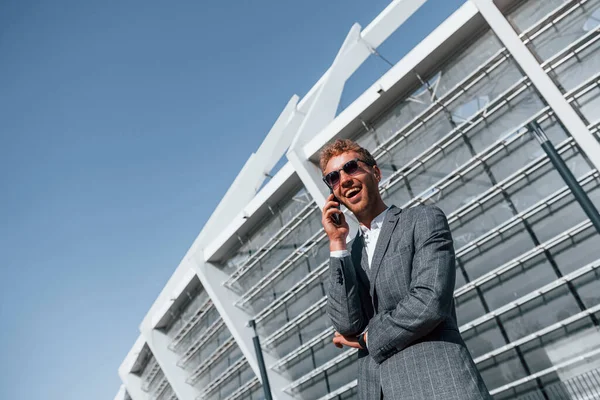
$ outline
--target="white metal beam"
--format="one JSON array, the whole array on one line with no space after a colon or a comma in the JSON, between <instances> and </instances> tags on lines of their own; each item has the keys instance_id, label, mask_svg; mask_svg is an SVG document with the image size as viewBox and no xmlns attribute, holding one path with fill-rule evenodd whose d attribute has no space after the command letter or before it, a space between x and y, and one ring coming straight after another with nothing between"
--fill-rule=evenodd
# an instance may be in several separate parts
<instances>
[{"instance_id":1,"label":"white metal beam","mask_svg":"<svg viewBox=\"0 0 600 400\"><path fill-rule=\"evenodd\" d=\"M149 394L142 390L142 379L136 374L131 372L133 366L138 358L138 356L143 349L145 342L140 335L130 350L121 365L119 366L118 373L125 388L133 400L149 400Z\"/></svg>"},{"instance_id":2,"label":"white metal beam","mask_svg":"<svg viewBox=\"0 0 600 400\"><path fill-rule=\"evenodd\" d=\"M121 375L121 372L120 375L121 379L130 397L134 400L150 400L149 394L141 389L141 378L135 374L129 373Z\"/></svg>"},{"instance_id":3,"label":"white metal beam","mask_svg":"<svg viewBox=\"0 0 600 400\"><path fill-rule=\"evenodd\" d=\"M428 0L394 0L362 31L360 36L365 45L370 49L376 49L412 15ZM300 111L306 112L311 105L324 82L329 78L332 68L330 67L314 85L300 102L298 106ZM361 62L360 58L355 58L352 74L361 65L369 54Z\"/></svg>"},{"instance_id":4,"label":"white metal beam","mask_svg":"<svg viewBox=\"0 0 600 400\"><path fill-rule=\"evenodd\" d=\"M369 56L372 53L370 47L364 42L360 40L361 36L361 28L359 24L355 23L351 28L343 43L330 68L326 77L317 92L312 103L306 113L304 120L299 129L290 147L295 148L304 145L307 140L319 132L334 119L344 87L346 81Z\"/></svg>"},{"instance_id":5,"label":"white metal beam","mask_svg":"<svg viewBox=\"0 0 600 400\"><path fill-rule=\"evenodd\" d=\"M375 48L377 48L428 0L394 0L366 27L362 33L362 38Z\"/></svg>"},{"instance_id":6,"label":"white metal beam","mask_svg":"<svg viewBox=\"0 0 600 400\"><path fill-rule=\"evenodd\" d=\"M306 116L296 136L290 147L296 149L303 146L334 120L345 83L380 45L426 2L426 0L394 0L362 31L359 24L355 23L351 28L331 66L310 92L312 103L306 112Z\"/></svg>"},{"instance_id":7,"label":"white metal beam","mask_svg":"<svg viewBox=\"0 0 600 400\"><path fill-rule=\"evenodd\" d=\"M156 312L152 313L151 320L151 327L156 328L159 323L163 318L168 317L167 314L173 310L170 310L174 307L176 300L183 296L186 289L194 277L195 273L192 269L185 271L184 275L181 277L179 283L171 293L170 297L166 299L160 306L160 307Z\"/></svg>"},{"instance_id":8,"label":"white metal beam","mask_svg":"<svg viewBox=\"0 0 600 400\"><path fill-rule=\"evenodd\" d=\"M364 42L360 41L361 29L360 24L354 24L350 30L333 62L315 95L302 123L286 155L309 193L320 207L323 206L329 193L326 187L321 180L321 172L305 155L303 149L305 143L328 125L334 119L344 87L346 81L370 54L370 49Z\"/></svg>"},{"instance_id":9,"label":"white metal beam","mask_svg":"<svg viewBox=\"0 0 600 400\"><path fill-rule=\"evenodd\" d=\"M256 193L277 162L283 157L287 149L290 145L294 135L289 133L289 126L294 124L299 118L297 111L296 112L299 99L298 95L293 95L269 132L256 153L256 157L258 161L257 169L260 174L256 177L255 192Z\"/></svg>"},{"instance_id":10,"label":"white metal beam","mask_svg":"<svg viewBox=\"0 0 600 400\"><path fill-rule=\"evenodd\" d=\"M212 299L213 303L249 364L256 376L261 379L260 373L252 339L254 331L246 325L250 318L245 312L235 306L238 296L224 287L222 283L230 277L211 263L204 262L204 252L200 250L196 253L191 255L183 261L195 270L204 288ZM283 376L276 373L267 368L269 380L274 398L278 400L292 400L293 398L282 390L292 382ZM278 361L265 351L264 358L267 367Z\"/></svg>"},{"instance_id":11,"label":"white metal beam","mask_svg":"<svg viewBox=\"0 0 600 400\"><path fill-rule=\"evenodd\" d=\"M141 333L170 385L173 391L180 400L194 399L201 393L186 382L188 376L188 372L176 365L180 356L168 348L171 340L166 334L161 331L154 328L151 318L145 318L140 327Z\"/></svg>"},{"instance_id":12,"label":"white metal beam","mask_svg":"<svg viewBox=\"0 0 600 400\"><path fill-rule=\"evenodd\" d=\"M522 41L505 17L492 0L470 0L476 7L500 40L511 54L521 69L528 77L549 106L553 109L555 114L575 140L581 149L588 157L596 169L600 169L600 145L587 128L585 124L571 106Z\"/></svg>"},{"instance_id":13,"label":"white metal beam","mask_svg":"<svg viewBox=\"0 0 600 400\"><path fill-rule=\"evenodd\" d=\"M122 384L119 389L114 399L115 400L125 400L126 396L126 389L124 384Z\"/></svg>"}]
</instances>

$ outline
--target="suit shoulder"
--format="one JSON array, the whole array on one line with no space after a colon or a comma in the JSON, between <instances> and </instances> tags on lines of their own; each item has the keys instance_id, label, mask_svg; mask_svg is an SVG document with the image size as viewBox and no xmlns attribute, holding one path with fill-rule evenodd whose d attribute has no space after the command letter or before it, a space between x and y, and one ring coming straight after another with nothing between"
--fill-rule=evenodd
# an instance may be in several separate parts
<instances>
[{"instance_id":1,"label":"suit shoulder","mask_svg":"<svg viewBox=\"0 0 600 400\"><path fill-rule=\"evenodd\" d=\"M410 217L416 218L420 218L430 216L443 216L445 219L446 217L445 213L438 206L434 205L417 205L417 206L406 209L403 212L407 213Z\"/></svg>"}]
</instances>

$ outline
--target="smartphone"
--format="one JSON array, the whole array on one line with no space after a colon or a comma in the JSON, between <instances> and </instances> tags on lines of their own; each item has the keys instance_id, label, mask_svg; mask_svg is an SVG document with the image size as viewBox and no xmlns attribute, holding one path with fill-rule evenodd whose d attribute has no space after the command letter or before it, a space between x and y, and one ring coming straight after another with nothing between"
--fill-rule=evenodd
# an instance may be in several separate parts
<instances>
[{"instance_id":1,"label":"smartphone","mask_svg":"<svg viewBox=\"0 0 600 400\"><path fill-rule=\"evenodd\" d=\"M332 219L335 225L341 225L340 215L338 214L334 214L333 216L332 214ZM338 203L338 205L336 208L340 209L340 203L338 199L334 196L332 200ZM331 194L333 194L333 190L331 188L330 190Z\"/></svg>"}]
</instances>

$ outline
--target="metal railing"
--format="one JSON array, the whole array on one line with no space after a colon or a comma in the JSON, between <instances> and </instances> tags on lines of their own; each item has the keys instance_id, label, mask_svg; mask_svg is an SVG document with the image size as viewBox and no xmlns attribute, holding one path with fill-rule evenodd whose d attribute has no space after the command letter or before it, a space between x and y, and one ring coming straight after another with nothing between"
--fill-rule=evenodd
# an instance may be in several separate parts
<instances>
[{"instance_id":1,"label":"metal railing","mask_svg":"<svg viewBox=\"0 0 600 400\"><path fill-rule=\"evenodd\" d=\"M465 333L482 325L513 310L518 309L527 304L554 291L583 276L596 271L600 268L600 259L580 268L575 271L560 278L540 288L535 290L524 296L484 315L466 324L462 325L459 329L461 333Z\"/></svg>"},{"instance_id":2,"label":"metal railing","mask_svg":"<svg viewBox=\"0 0 600 400\"><path fill-rule=\"evenodd\" d=\"M502 236L516 226L528 220L546 210L551 210L553 206L562 200L571 195L571 192L567 186L564 187L536 203L530 207L466 244L456 250L456 257L460 258L478 249L495 238ZM578 181L583 188L591 183L598 183L598 179L600 175L595 169L581 176Z\"/></svg>"},{"instance_id":3,"label":"metal railing","mask_svg":"<svg viewBox=\"0 0 600 400\"><path fill-rule=\"evenodd\" d=\"M246 394L259 387L260 386L260 382L258 378L254 377L234 392L224 399L227 400L235 400L239 399Z\"/></svg>"},{"instance_id":4,"label":"metal railing","mask_svg":"<svg viewBox=\"0 0 600 400\"><path fill-rule=\"evenodd\" d=\"M161 372L161 368L156 359L152 356L148 361L147 365L144 369L141 377L142 379L142 384L141 386L143 391L148 391L151 384L159 373Z\"/></svg>"},{"instance_id":5,"label":"metal railing","mask_svg":"<svg viewBox=\"0 0 600 400\"><path fill-rule=\"evenodd\" d=\"M323 364L309 373L303 376L299 379L293 382L283 390L289 394L298 393L301 386L310 381L318 377L328 370L332 368L337 366L344 361L347 360L354 355L357 354L358 350L354 348L349 348L349 349L327 362Z\"/></svg>"},{"instance_id":6,"label":"metal railing","mask_svg":"<svg viewBox=\"0 0 600 400\"><path fill-rule=\"evenodd\" d=\"M208 396L242 369L243 367L248 365L246 358L242 356L233 364L217 377L208 384L197 398L199 400L204 399Z\"/></svg>"},{"instance_id":7,"label":"metal railing","mask_svg":"<svg viewBox=\"0 0 600 400\"><path fill-rule=\"evenodd\" d=\"M321 264L300 281L256 315L255 320L257 324L261 323L263 321L269 316L274 313L280 308L300 294L304 290L308 288L311 284L320 282L320 278L328 271L329 265L329 260L327 260Z\"/></svg>"},{"instance_id":8,"label":"metal railing","mask_svg":"<svg viewBox=\"0 0 600 400\"><path fill-rule=\"evenodd\" d=\"M326 235L323 229L319 229L299 248L292 252L289 256L273 269L243 295L235 304L237 307L243 308L254 299L288 270L299 260L303 257L305 257L308 252L323 242L326 237Z\"/></svg>"},{"instance_id":9,"label":"metal railing","mask_svg":"<svg viewBox=\"0 0 600 400\"><path fill-rule=\"evenodd\" d=\"M263 343L263 347L271 347L290 332L297 328L301 323L310 319L310 317L322 311L325 306L327 302L327 296L324 296L311 306L302 313L275 332L268 337Z\"/></svg>"},{"instance_id":10,"label":"metal railing","mask_svg":"<svg viewBox=\"0 0 600 400\"><path fill-rule=\"evenodd\" d=\"M173 337L169 346L169 350L174 350L183 340L189 333L208 313L214 307L212 302L210 298L207 298L198 308L191 317L178 331Z\"/></svg>"},{"instance_id":11,"label":"metal railing","mask_svg":"<svg viewBox=\"0 0 600 400\"><path fill-rule=\"evenodd\" d=\"M497 388L490 391L490 394L495 395L516 389L520 386L551 374L563 369L591 360L600 356L600 349L596 349L584 355L578 356L575 357L534 374L528 376Z\"/></svg>"},{"instance_id":12,"label":"metal railing","mask_svg":"<svg viewBox=\"0 0 600 400\"><path fill-rule=\"evenodd\" d=\"M499 279L509 272L519 267L524 268L526 263L531 260L547 251L551 250L564 242L574 240L576 236L583 235L593 230L593 224L587 219L545 242L537 246L523 254L485 274L473 280L454 291L454 298L457 299L485 284L495 279Z\"/></svg>"},{"instance_id":13,"label":"metal railing","mask_svg":"<svg viewBox=\"0 0 600 400\"><path fill-rule=\"evenodd\" d=\"M275 371L283 372L284 368L294 360L306 353L312 348L316 345L325 341L330 342L333 335L335 331L333 327L328 327L323 331L284 357L283 357L269 368Z\"/></svg>"},{"instance_id":14,"label":"metal railing","mask_svg":"<svg viewBox=\"0 0 600 400\"><path fill-rule=\"evenodd\" d=\"M596 306L589 308L574 315L549 326L541 329L524 337L507 344L499 348L493 350L474 359L475 363L479 364L485 361L499 357L499 356L519 347L536 341L546 336L568 327L583 320L584 319L600 312L600 305L596 305Z\"/></svg>"},{"instance_id":15,"label":"metal railing","mask_svg":"<svg viewBox=\"0 0 600 400\"><path fill-rule=\"evenodd\" d=\"M313 201L300 211L282 227L262 246L253 254L231 274L229 279L222 284L231 289L236 282L237 282L253 269L266 255L280 243L315 211L319 209Z\"/></svg>"},{"instance_id":16,"label":"metal railing","mask_svg":"<svg viewBox=\"0 0 600 400\"><path fill-rule=\"evenodd\" d=\"M192 358L207 342L211 338L222 328L226 325L220 317L201 334L198 337L186 351L178 362L178 366L184 367Z\"/></svg>"},{"instance_id":17,"label":"metal railing","mask_svg":"<svg viewBox=\"0 0 600 400\"><path fill-rule=\"evenodd\" d=\"M569 379L552 383L544 386L543 390L537 389L533 392L519 396L516 400L560 400L564 399L575 400L600 400L600 370L594 369Z\"/></svg>"}]
</instances>

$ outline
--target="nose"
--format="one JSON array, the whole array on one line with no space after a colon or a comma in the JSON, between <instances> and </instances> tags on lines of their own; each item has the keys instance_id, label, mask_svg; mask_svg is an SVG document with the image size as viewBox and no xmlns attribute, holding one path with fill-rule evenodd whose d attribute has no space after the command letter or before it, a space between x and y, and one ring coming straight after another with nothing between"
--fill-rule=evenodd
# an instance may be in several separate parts
<instances>
[{"instance_id":1,"label":"nose","mask_svg":"<svg viewBox=\"0 0 600 400\"><path fill-rule=\"evenodd\" d=\"M352 181L353 179L351 175L342 170L341 172L340 170L340 186L343 187L351 186L352 185Z\"/></svg>"}]
</instances>

